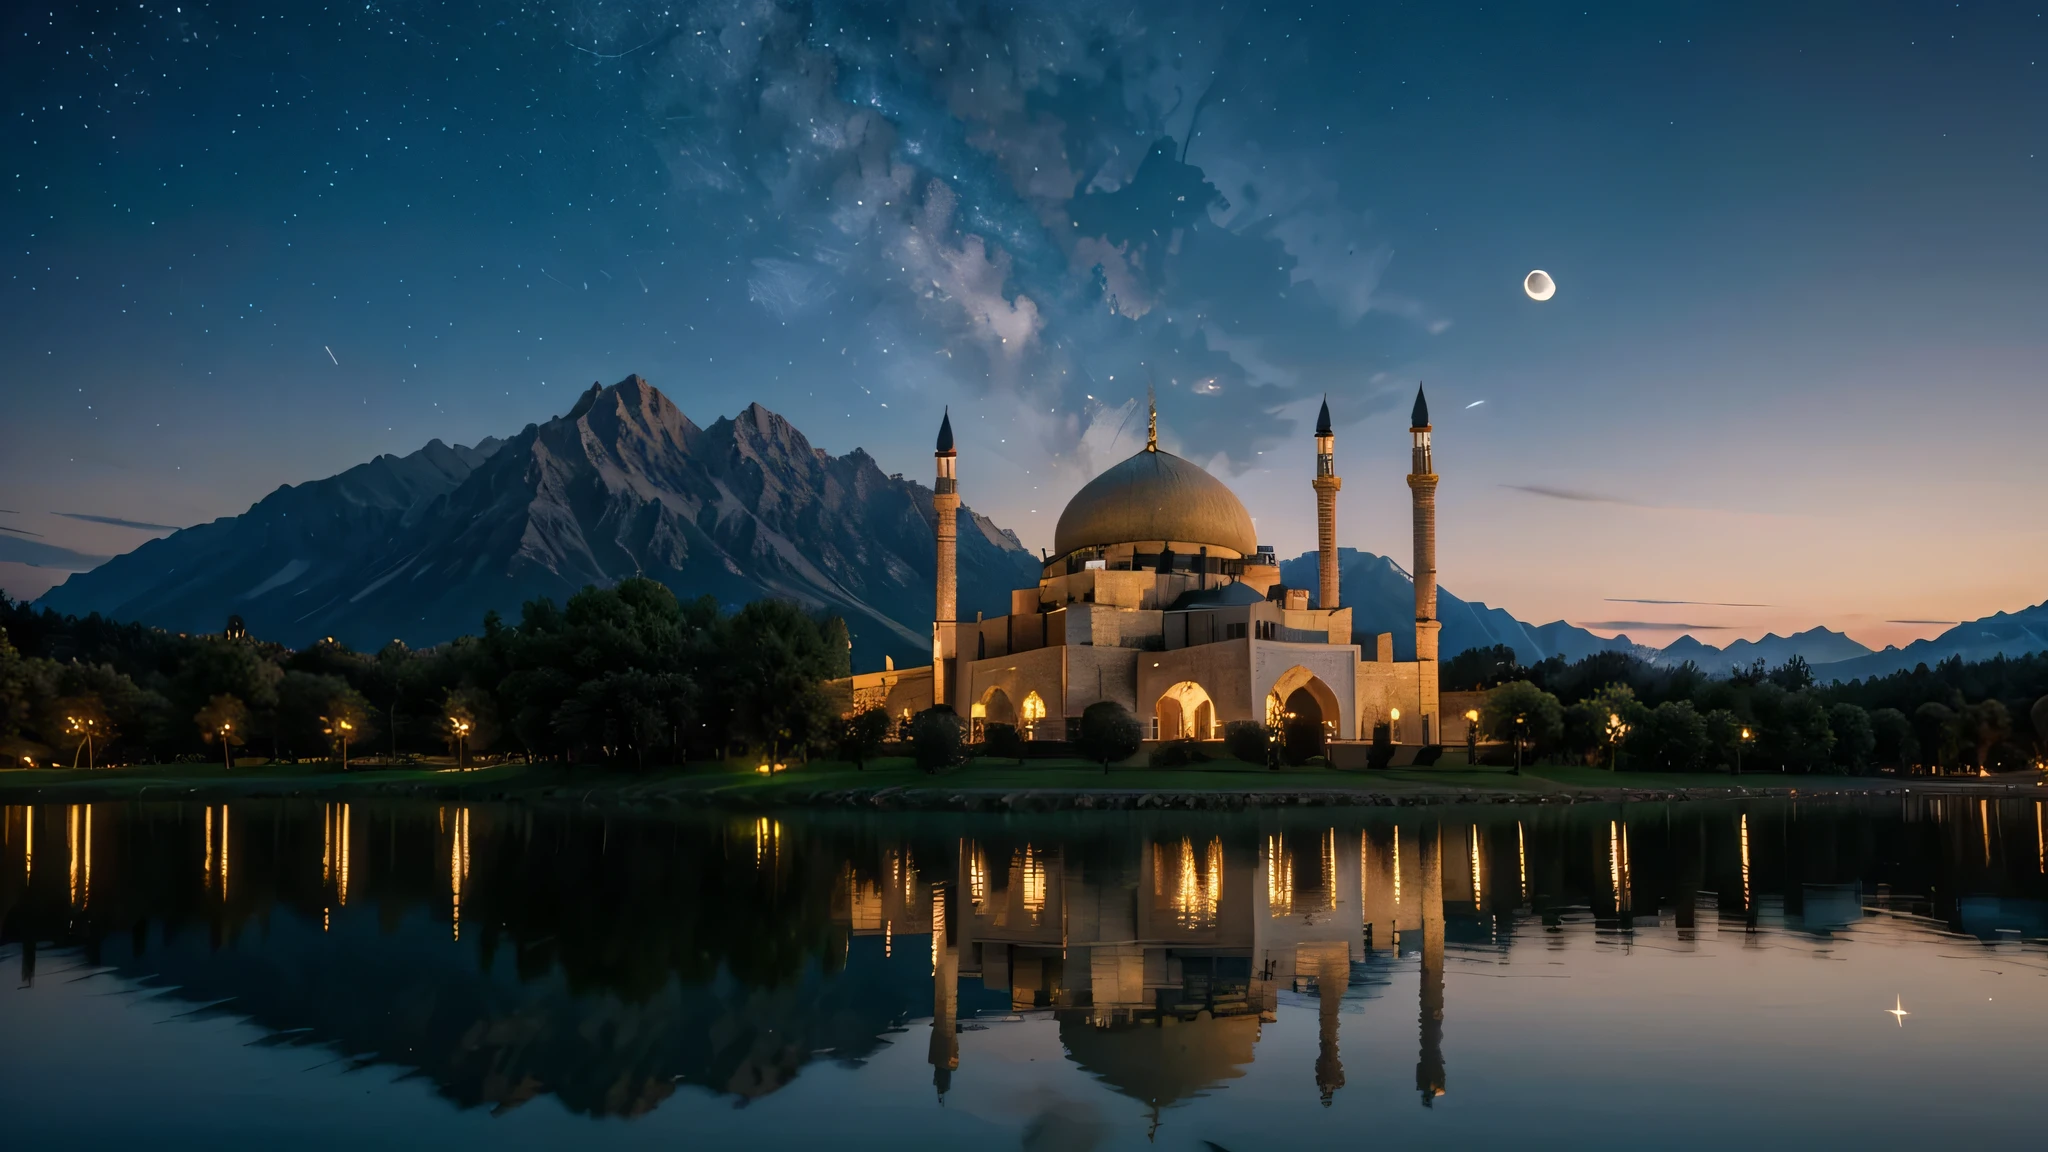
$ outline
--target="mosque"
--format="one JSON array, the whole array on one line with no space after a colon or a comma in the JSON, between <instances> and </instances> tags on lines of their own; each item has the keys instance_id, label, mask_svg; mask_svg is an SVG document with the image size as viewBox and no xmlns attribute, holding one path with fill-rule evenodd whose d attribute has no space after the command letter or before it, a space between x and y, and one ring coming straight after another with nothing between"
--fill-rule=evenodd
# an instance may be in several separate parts
<instances>
[{"instance_id":1,"label":"mosque","mask_svg":"<svg viewBox=\"0 0 2048 1152\"><path fill-rule=\"evenodd\" d=\"M1395 661L1391 632L1378 634L1369 652L1354 641L1350 610L1340 604L1336 520L1340 479L1327 400L1315 428L1319 588L1286 588L1272 548L1258 544L1252 517L1231 489L1197 465L1158 448L1155 407L1144 449L1094 478L1075 494L1056 523L1055 542L1036 587L1014 590L1008 616L958 620L956 564L958 458L949 415L942 419L935 450L936 616L931 666L858 674L851 685L854 711L878 707L903 720L926 708L946 705L968 720L972 740L994 724L1014 725L1027 740L1071 740L1085 708L1101 700L1117 701L1140 718L1149 740L1220 740L1229 725L1252 722L1286 732L1290 753L1321 751L1340 766L1360 765L1380 731L1400 750L1398 763L1465 738L1466 716L1443 717L1439 689L1434 466L1427 399L1418 388L1410 427L1416 660Z\"/></svg>"}]
</instances>

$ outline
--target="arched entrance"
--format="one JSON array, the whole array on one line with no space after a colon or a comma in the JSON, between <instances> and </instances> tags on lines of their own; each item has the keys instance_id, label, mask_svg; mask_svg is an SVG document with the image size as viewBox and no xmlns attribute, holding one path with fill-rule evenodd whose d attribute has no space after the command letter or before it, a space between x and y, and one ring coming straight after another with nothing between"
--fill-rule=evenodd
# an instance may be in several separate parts
<instances>
[{"instance_id":1,"label":"arched entrance","mask_svg":"<svg viewBox=\"0 0 2048 1152\"><path fill-rule=\"evenodd\" d=\"M1157 700L1152 738L1164 740L1185 739L1207 740L1216 737L1215 707L1206 690L1193 681L1183 681L1170 686Z\"/></svg>"},{"instance_id":2,"label":"arched entrance","mask_svg":"<svg viewBox=\"0 0 2048 1152\"><path fill-rule=\"evenodd\" d=\"M1005 691L999 687L991 687L971 709L969 741L978 743L984 739L986 726L993 724L1018 725L1017 709Z\"/></svg>"},{"instance_id":3,"label":"arched entrance","mask_svg":"<svg viewBox=\"0 0 2048 1152\"><path fill-rule=\"evenodd\" d=\"M1278 728L1285 758L1290 764L1300 764L1324 752L1326 742L1338 736L1342 712L1336 696L1326 683L1304 667L1296 665L1278 678L1267 700L1268 728Z\"/></svg>"}]
</instances>

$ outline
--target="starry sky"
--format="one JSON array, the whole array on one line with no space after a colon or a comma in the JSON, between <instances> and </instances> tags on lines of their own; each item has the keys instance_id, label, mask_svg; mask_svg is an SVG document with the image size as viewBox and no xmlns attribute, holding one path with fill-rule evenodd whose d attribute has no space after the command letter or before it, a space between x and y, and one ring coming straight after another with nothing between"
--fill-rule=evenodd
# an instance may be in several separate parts
<instances>
[{"instance_id":1,"label":"starry sky","mask_svg":"<svg viewBox=\"0 0 2048 1152\"><path fill-rule=\"evenodd\" d=\"M1227 477L1282 555L1314 547L1312 416L1326 392L1337 424L1341 543L1407 558L1406 411L1426 380L1436 427L1442 581L1465 598L1662 644L1686 629L1710 643L1825 624L1877 646L2048 597L2048 20L2040 3L1185 3L1162 0L577 2L145 3L9 5L1 16L0 586L19 596L166 530L240 512L270 490L438 439L467 443L566 411L579 389L641 372L702 425L759 400L834 454L865 446L889 470L923 477L940 406L953 407L964 497L1039 548L1078 484L1141 445L1145 386L1157 387L1163 444ZM1532 267L1559 284L1545 304L1520 291Z\"/></svg>"}]
</instances>

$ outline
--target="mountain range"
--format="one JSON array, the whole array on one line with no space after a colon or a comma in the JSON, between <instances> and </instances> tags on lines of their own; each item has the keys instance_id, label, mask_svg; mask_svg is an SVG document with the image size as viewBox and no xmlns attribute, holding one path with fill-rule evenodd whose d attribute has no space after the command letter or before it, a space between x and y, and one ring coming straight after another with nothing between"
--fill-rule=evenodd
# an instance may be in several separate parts
<instances>
[{"instance_id":1,"label":"mountain range","mask_svg":"<svg viewBox=\"0 0 2048 1152\"><path fill-rule=\"evenodd\" d=\"M407 456L384 455L328 478L279 488L242 514L175 532L64 581L37 602L57 611L139 621L176 631L213 632L239 614L251 633L298 647L328 635L363 650L396 638L419 647L477 631L487 610L515 620L522 603L640 574L659 579L687 598L708 594L729 608L765 596L789 598L848 620L856 669L929 660L934 567L931 489L887 473L861 448L837 457L813 447L789 421L757 404L700 428L646 380L634 375L608 389L593 385L564 416L467 447L434 441ZM1801 655L1823 679L1865 677L1955 656L1971 660L2048 650L2048 604L1965 623L1934 639L1877 652L1826 628L1715 647L1686 635L1660 649L1559 621L1538 625L1440 588L1441 652L1506 644L1523 664L1623 650L1657 662L1691 661L1711 672ZM1005 614L1011 589L1036 584L1041 564L1011 532L962 506L958 526L961 611ZM1392 632L1398 659L1413 659L1413 584L1406 570L1386 556L1340 548L1341 601L1352 608L1355 638ZM1307 553L1281 563L1283 582L1316 588L1316 555Z\"/></svg>"},{"instance_id":2,"label":"mountain range","mask_svg":"<svg viewBox=\"0 0 2048 1152\"><path fill-rule=\"evenodd\" d=\"M684 596L710 595L729 607L762 597L784 597L846 618L858 667L880 665L883 656L928 661L935 572L931 489L887 474L860 448L837 458L815 448L784 418L758 405L700 428L643 378L633 376L607 389L593 385L564 416L470 448L431 443L406 457L384 456L326 479L277 489L243 514L182 530L66 580L37 601L57 611L141 621L176 631L218 632L229 613L242 616L250 633L296 646L329 636L365 650L394 639L425 646L478 630L487 610L515 620L524 600L546 596L560 602L587 584L606 585L637 573L663 581ZM961 609L1007 613L1011 588L1036 582L1040 562L1011 534L963 506L958 517Z\"/></svg>"}]
</instances>

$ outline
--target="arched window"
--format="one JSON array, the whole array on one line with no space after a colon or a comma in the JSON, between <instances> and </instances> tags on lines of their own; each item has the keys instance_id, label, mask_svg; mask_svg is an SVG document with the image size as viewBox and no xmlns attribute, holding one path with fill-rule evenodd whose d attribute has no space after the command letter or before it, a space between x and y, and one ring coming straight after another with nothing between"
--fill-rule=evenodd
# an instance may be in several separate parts
<instances>
[{"instance_id":1,"label":"arched window","mask_svg":"<svg viewBox=\"0 0 2048 1152\"><path fill-rule=\"evenodd\" d=\"M1026 739L1035 739L1036 726L1045 719L1047 712L1046 703L1035 690L1028 693L1021 705L1020 718L1025 728Z\"/></svg>"}]
</instances>

